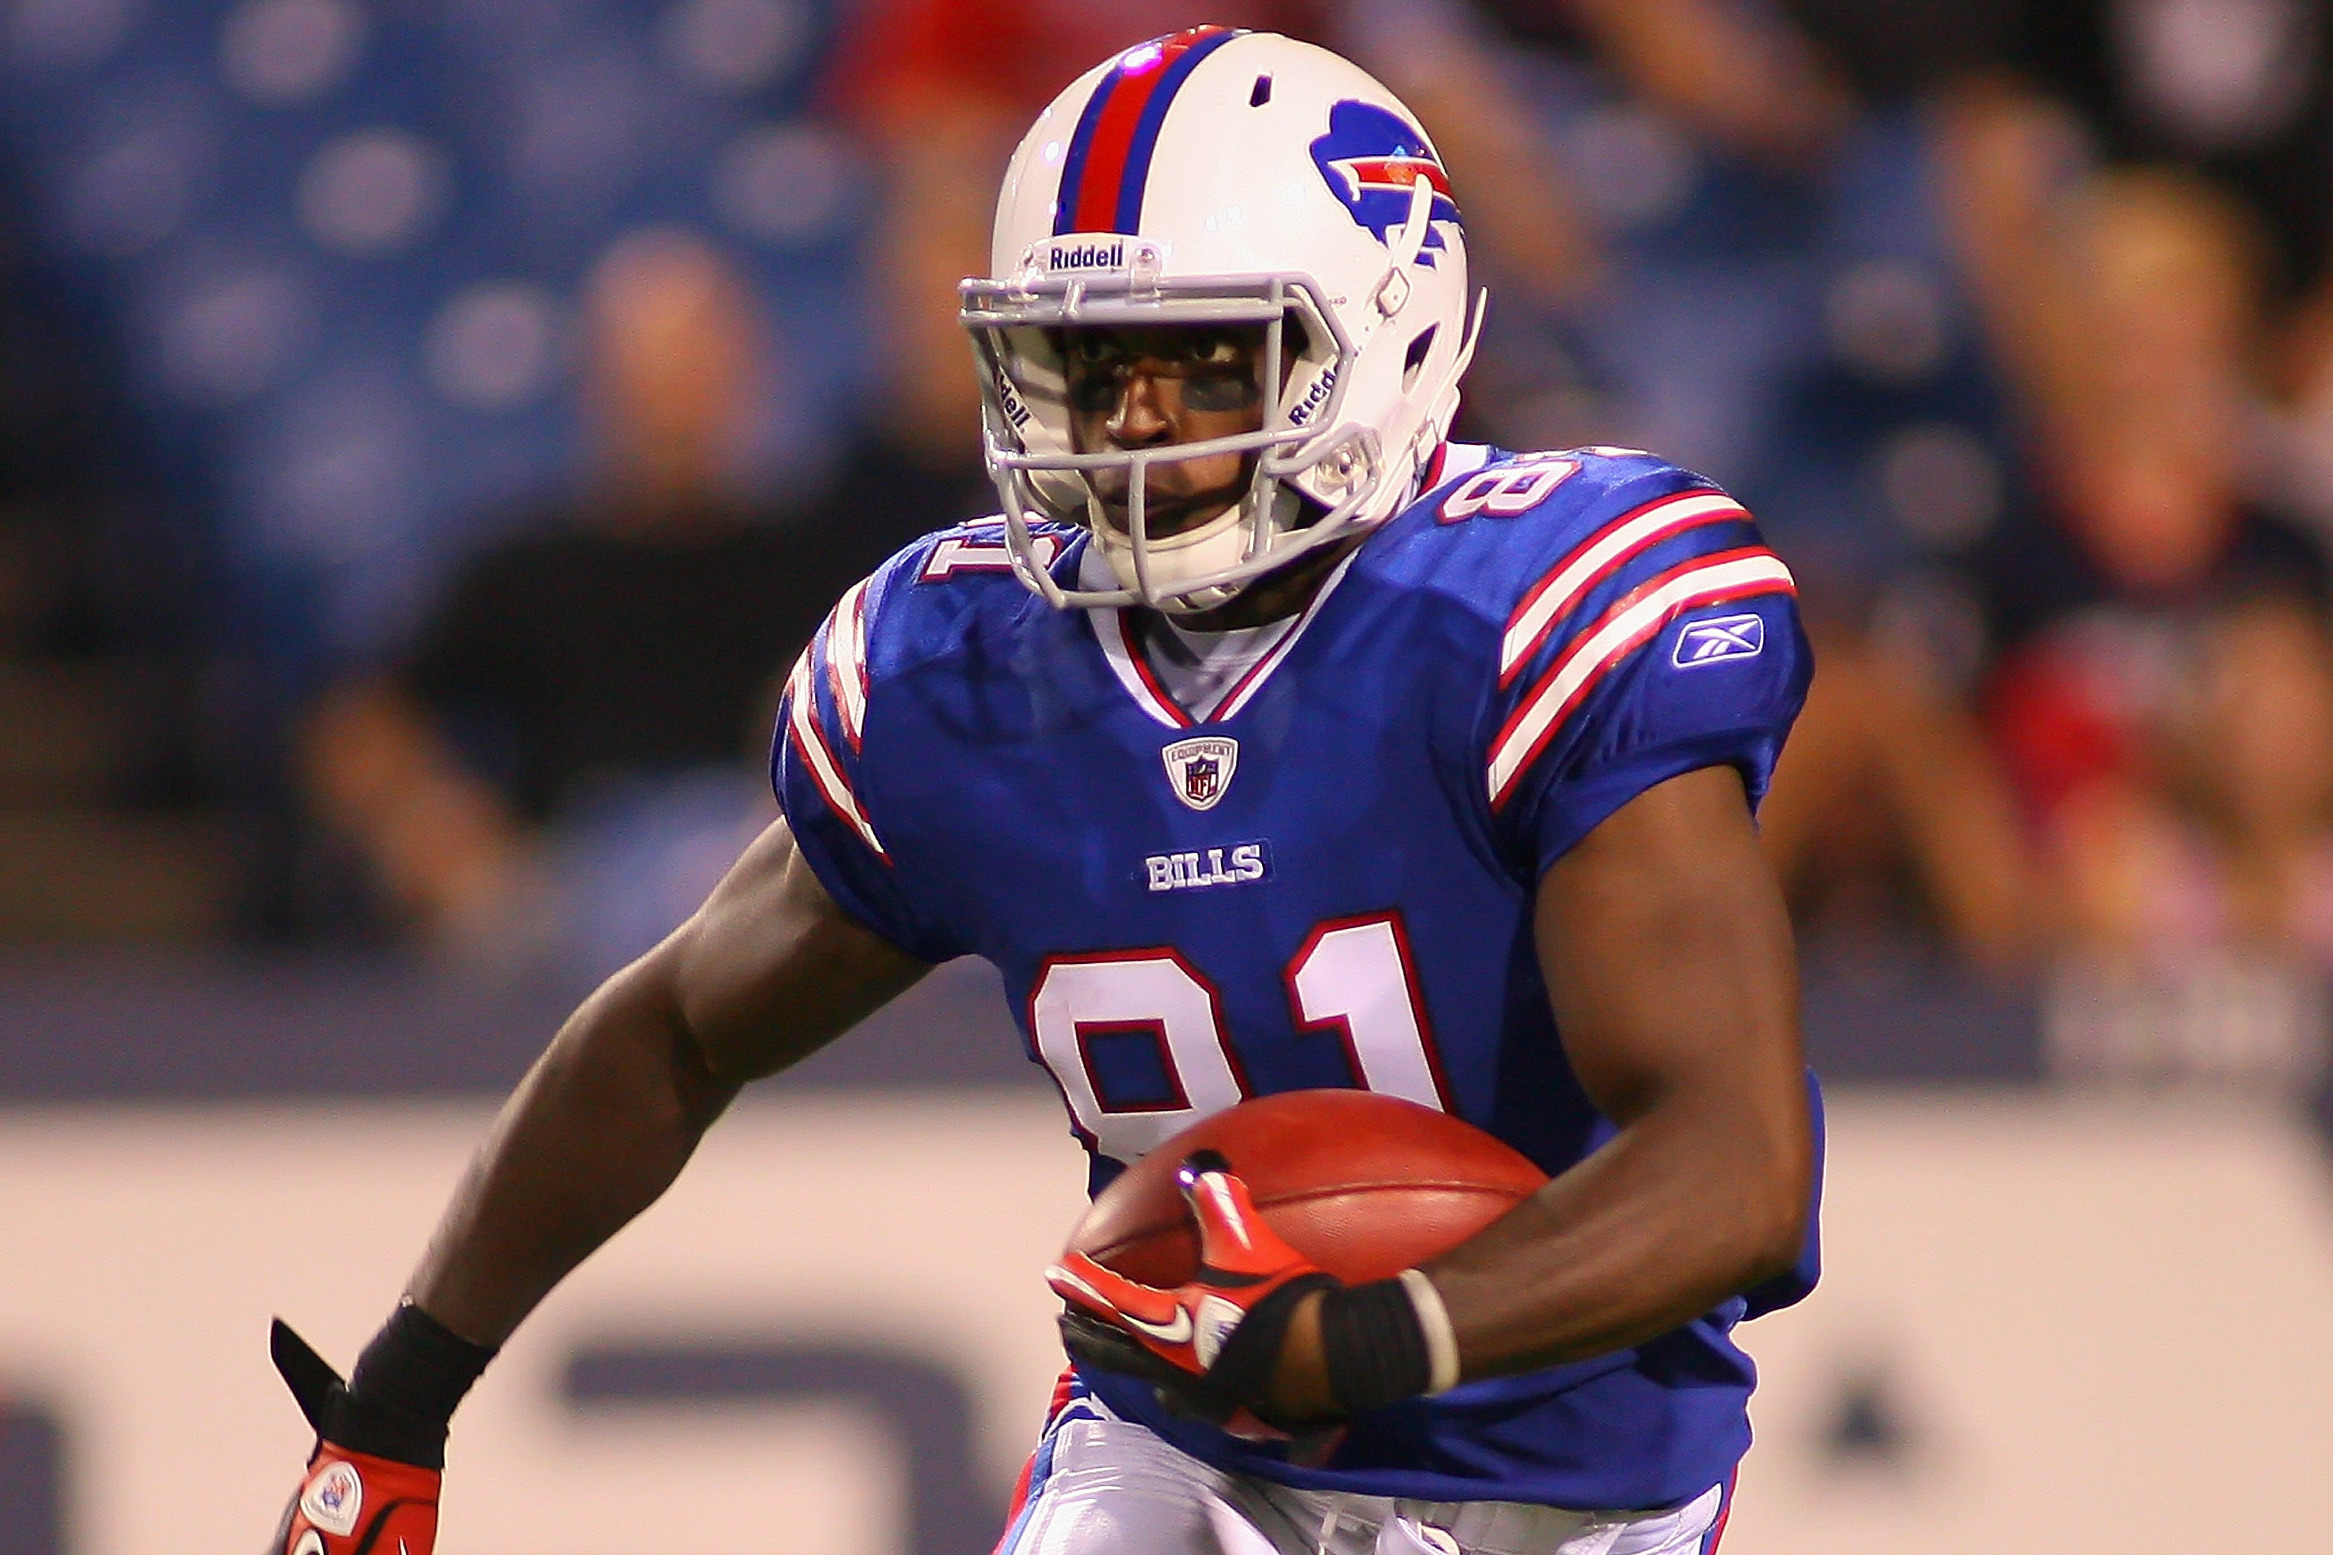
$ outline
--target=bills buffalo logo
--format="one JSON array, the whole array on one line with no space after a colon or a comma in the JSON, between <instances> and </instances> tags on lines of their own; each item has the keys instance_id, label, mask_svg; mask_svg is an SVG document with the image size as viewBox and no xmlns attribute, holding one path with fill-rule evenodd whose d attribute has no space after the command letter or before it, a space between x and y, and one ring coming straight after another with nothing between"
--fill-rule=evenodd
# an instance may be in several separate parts
<instances>
[{"instance_id":1,"label":"bills buffalo logo","mask_svg":"<svg viewBox=\"0 0 2333 1555\"><path fill-rule=\"evenodd\" d=\"M1231 780L1237 764L1238 742L1228 737L1202 736L1177 742L1162 749L1161 758L1177 798L1193 810L1208 810L1221 799Z\"/></svg>"},{"instance_id":2,"label":"bills buffalo logo","mask_svg":"<svg viewBox=\"0 0 2333 1555\"><path fill-rule=\"evenodd\" d=\"M1446 174L1421 131L1388 109L1349 99L1331 107L1328 132L1310 142L1310 153L1331 192L1346 206L1354 221L1390 247L1391 235L1407 223L1417 178L1424 176L1432 190L1431 220L1435 223L1460 221ZM1439 231L1430 229L1418 262L1433 266L1435 252L1446 247Z\"/></svg>"}]
</instances>

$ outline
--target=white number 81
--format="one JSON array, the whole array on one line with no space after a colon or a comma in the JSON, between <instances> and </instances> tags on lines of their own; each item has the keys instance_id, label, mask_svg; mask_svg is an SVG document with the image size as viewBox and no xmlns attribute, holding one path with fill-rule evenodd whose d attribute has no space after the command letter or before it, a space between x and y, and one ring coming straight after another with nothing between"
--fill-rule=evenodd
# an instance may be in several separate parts
<instances>
[{"instance_id":1,"label":"white number 81","mask_svg":"<svg viewBox=\"0 0 2333 1555\"><path fill-rule=\"evenodd\" d=\"M1078 1128L1101 1153L1128 1163L1198 1119L1235 1104L1252 1093L1214 985L1172 947L1054 956L1041 967L1030 994L1031 1027L1040 1055L1060 1085ZM1316 928L1282 973L1296 1029L1334 1032L1356 1085L1448 1111L1449 1100L1402 920L1396 912L1325 922ZM1094 1063L1092 1043L1104 1035L1147 1036L1155 1043L1165 1091L1139 1102L1111 1104Z\"/></svg>"}]
</instances>

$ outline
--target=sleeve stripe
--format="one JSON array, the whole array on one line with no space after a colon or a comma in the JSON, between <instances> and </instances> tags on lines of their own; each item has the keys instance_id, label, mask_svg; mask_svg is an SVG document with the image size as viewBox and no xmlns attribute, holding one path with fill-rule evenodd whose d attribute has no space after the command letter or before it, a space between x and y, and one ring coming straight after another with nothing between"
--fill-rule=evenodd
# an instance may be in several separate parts
<instances>
[{"instance_id":1,"label":"sleeve stripe","mask_svg":"<svg viewBox=\"0 0 2333 1555\"><path fill-rule=\"evenodd\" d=\"M1640 552L1681 531L1707 523L1747 519L1748 515L1731 497L1721 491L1697 490L1653 500L1619 517L1576 550L1532 588L1511 617L1501 642L1500 687L1509 685L1578 602L1591 589Z\"/></svg>"},{"instance_id":2,"label":"sleeve stripe","mask_svg":"<svg viewBox=\"0 0 2333 1555\"><path fill-rule=\"evenodd\" d=\"M829 682L840 714L844 733L854 751L862 746L868 687L865 645L866 627L865 598L871 579L863 579L844 594L829 618L827 654Z\"/></svg>"},{"instance_id":3,"label":"sleeve stripe","mask_svg":"<svg viewBox=\"0 0 2333 1555\"><path fill-rule=\"evenodd\" d=\"M810 654L807 650L797 662L788 685L789 725L794 741L829 809L856 831L871 851L888 864L889 856L859 803L818 726L814 703L814 681Z\"/></svg>"},{"instance_id":4,"label":"sleeve stripe","mask_svg":"<svg viewBox=\"0 0 2333 1555\"><path fill-rule=\"evenodd\" d=\"M1492 742L1488 776L1491 805L1495 811L1509 800L1521 775L1542 752L1570 714L1602 676L1686 609L1766 593L1795 593L1795 583L1785 564L1764 548L1752 547L1693 559L1663 573L1612 606L1592 629L1575 639L1545 675L1528 691Z\"/></svg>"}]
</instances>

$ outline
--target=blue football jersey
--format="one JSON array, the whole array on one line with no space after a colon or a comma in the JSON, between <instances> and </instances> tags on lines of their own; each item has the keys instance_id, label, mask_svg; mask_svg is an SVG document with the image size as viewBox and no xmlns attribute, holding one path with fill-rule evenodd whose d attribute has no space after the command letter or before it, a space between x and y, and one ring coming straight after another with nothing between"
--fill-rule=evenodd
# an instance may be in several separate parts
<instances>
[{"instance_id":1,"label":"blue football jersey","mask_svg":"<svg viewBox=\"0 0 2333 1555\"><path fill-rule=\"evenodd\" d=\"M1293 627L1200 719L1168 696L1131 611L1051 609L1014 578L998 521L927 536L845 595L790 677L774 758L775 786L804 856L848 914L918 958L979 954L999 968L1031 1052L1061 1089L1096 1186L1196 1119L1252 1096L1321 1085L1382 1090L1457 1114L1561 1174L1613 1134L1568 1067L1533 946L1533 891L1546 868L1621 804L1673 775L1723 762L1759 796L1811 675L1790 576L1731 497L1649 454L1604 449L1518 456L1453 445L1436 486L1351 552ZM1814 1278L1812 1241L1800 1271L1654 1341L1577 1364L1478 1382L1356 1420L1329 1462L1313 1468L1164 1411L1142 1382L1093 1372L1085 1387L1205 1461L1301 1486L1423 1499L1519 1499L1584 1509L1671 1506L1719 1482L1746 1447L1753 1367L1728 1334L1745 1313L1798 1299ZM1080 564L1084 535L1067 529L1041 538L1064 581Z\"/></svg>"}]
</instances>

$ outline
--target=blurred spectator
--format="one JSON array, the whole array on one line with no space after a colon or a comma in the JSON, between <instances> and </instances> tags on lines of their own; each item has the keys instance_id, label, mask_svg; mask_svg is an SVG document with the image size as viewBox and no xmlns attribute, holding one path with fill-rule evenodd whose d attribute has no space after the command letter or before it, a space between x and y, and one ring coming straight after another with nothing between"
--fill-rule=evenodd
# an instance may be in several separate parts
<instances>
[{"instance_id":1,"label":"blurred spectator","mask_svg":"<svg viewBox=\"0 0 2333 1555\"><path fill-rule=\"evenodd\" d=\"M2230 602L2199 617L2175 646L2160 704L2133 730L2121 764L2060 797L2053 830L2066 879L2069 924L2079 942L2124 957L2159 957L2236 946L2272 953L2291 952L2333 971L2333 661L2318 611L2290 595L2264 594Z\"/></svg>"},{"instance_id":2,"label":"blurred spectator","mask_svg":"<svg viewBox=\"0 0 2333 1555\"><path fill-rule=\"evenodd\" d=\"M2017 60L2027 78L2078 114L2108 165L2173 165L2204 173L2246 205L2265 237L2266 295L2280 306L2319 287L2325 280L2330 213L2324 191L2333 185L2333 20L2320 0L2248 0L2239 4L2196 4L2165 0L2026 0Z\"/></svg>"},{"instance_id":3,"label":"blurred spectator","mask_svg":"<svg viewBox=\"0 0 2333 1555\"><path fill-rule=\"evenodd\" d=\"M2164 700L2129 738L2123 769L2082 785L2056 807L2051 835L2065 899L2071 948L2051 991L2046 1027L2053 1065L2062 1074L2087 1080L2212 1082L2301 1096L2323 1075L2327 1056L2327 979L2333 975L2333 654L2319 609L2289 596L2270 594L2230 602L2197 620L2175 649Z\"/></svg>"},{"instance_id":4,"label":"blurred spectator","mask_svg":"<svg viewBox=\"0 0 2333 1555\"><path fill-rule=\"evenodd\" d=\"M766 739L775 680L843 588L934 517L877 511L761 513L734 480L738 439L769 348L759 311L728 262L698 237L669 229L634 233L616 243L591 277L587 302L588 393L598 449L587 498L468 562L396 672L334 689L315 712L305 755L310 789L319 813L356 847L392 912L458 953L494 959L528 955L550 940L598 964L645 947L689 909L732 855L755 812L760 785L742 758Z\"/></svg>"},{"instance_id":5,"label":"blurred spectator","mask_svg":"<svg viewBox=\"0 0 2333 1555\"><path fill-rule=\"evenodd\" d=\"M1991 720L2042 846L2061 916L2064 955L2049 1022L2054 1055L2067 1070L2118 1076L2203 1074L2283 1085L2304 1083L2321 1060L2324 1030L2320 868L2329 823L2328 741L2333 739L2333 673L2323 632L2324 562L2314 546L2248 502L2241 412L2254 387L2264 325L2262 240L2241 202L2190 172L2121 169L2093 177L2065 209L2063 247L2036 260L2054 338L2040 354L2038 414L2054 521L2008 532L1984 555L1985 574L2006 650L1991 693Z\"/></svg>"},{"instance_id":6,"label":"blurred spectator","mask_svg":"<svg viewBox=\"0 0 2333 1555\"><path fill-rule=\"evenodd\" d=\"M2247 496L2314 529L2320 547L2333 543L2333 222L2323 191L2333 186L2333 17L2318 0L2252 0L2240 5L2185 4L2170 0L1994 0L1967 13L1987 43L1985 69L1963 71L1945 101L1943 148L1961 219L1961 252L1984 302L1995 347L2024 393L2047 400L2062 317L2030 265L2071 193L2093 169L2173 169L2203 178L2215 203L2241 215L2256 301L2257 361L2238 404L2248 460L2241 480ZM1866 27L1884 28L1898 8L1857 8L1835 0L1793 0L1795 8L1867 13Z\"/></svg>"},{"instance_id":7,"label":"blurred spectator","mask_svg":"<svg viewBox=\"0 0 2333 1555\"><path fill-rule=\"evenodd\" d=\"M2123 171L2098 176L2067 207L2066 240L2035 263L2044 273L2035 301L2053 336L2036 376L2035 435L2052 519L2006 528L1978 557L1999 637L2009 651L2001 681L2007 744L2030 802L2045 813L2087 774L2069 745L2021 733L2041 686L2087 680L2047 667L2089 657L2063 645L2098 634L2097 622L2174 623L2217 599L2278 587L2315 597L2324 566L2308 540L2251 506L2245 494L2242 413L2252 388L2261 332L2258 251L2244 211L2213 185L2174 171ZM2127 680L2164 656L2135 650L2107 655ZM2104 693L2067 693L2079 703Z\"/></svg>"},{"instance_id":8,"label":"blurred spectator","mask_svg":"<svg viewBox=\"0 0 2333 1555\"><path fill-rule=\"evenodd\" d=\"M1829 955L1885 956L1926 945L1941 946L1979 970L2003 977L2028 969L2032 952L2033 885L2017 811L1984 735L1953 687L1939 683L1929 659L1890 634L1847 629L1834 617L1810 616L1818 667L1816 681L1775 774L1761 817L1761 832L1784 883L1794 919L1816 948Z\"/></svg>"}]
</instances>

